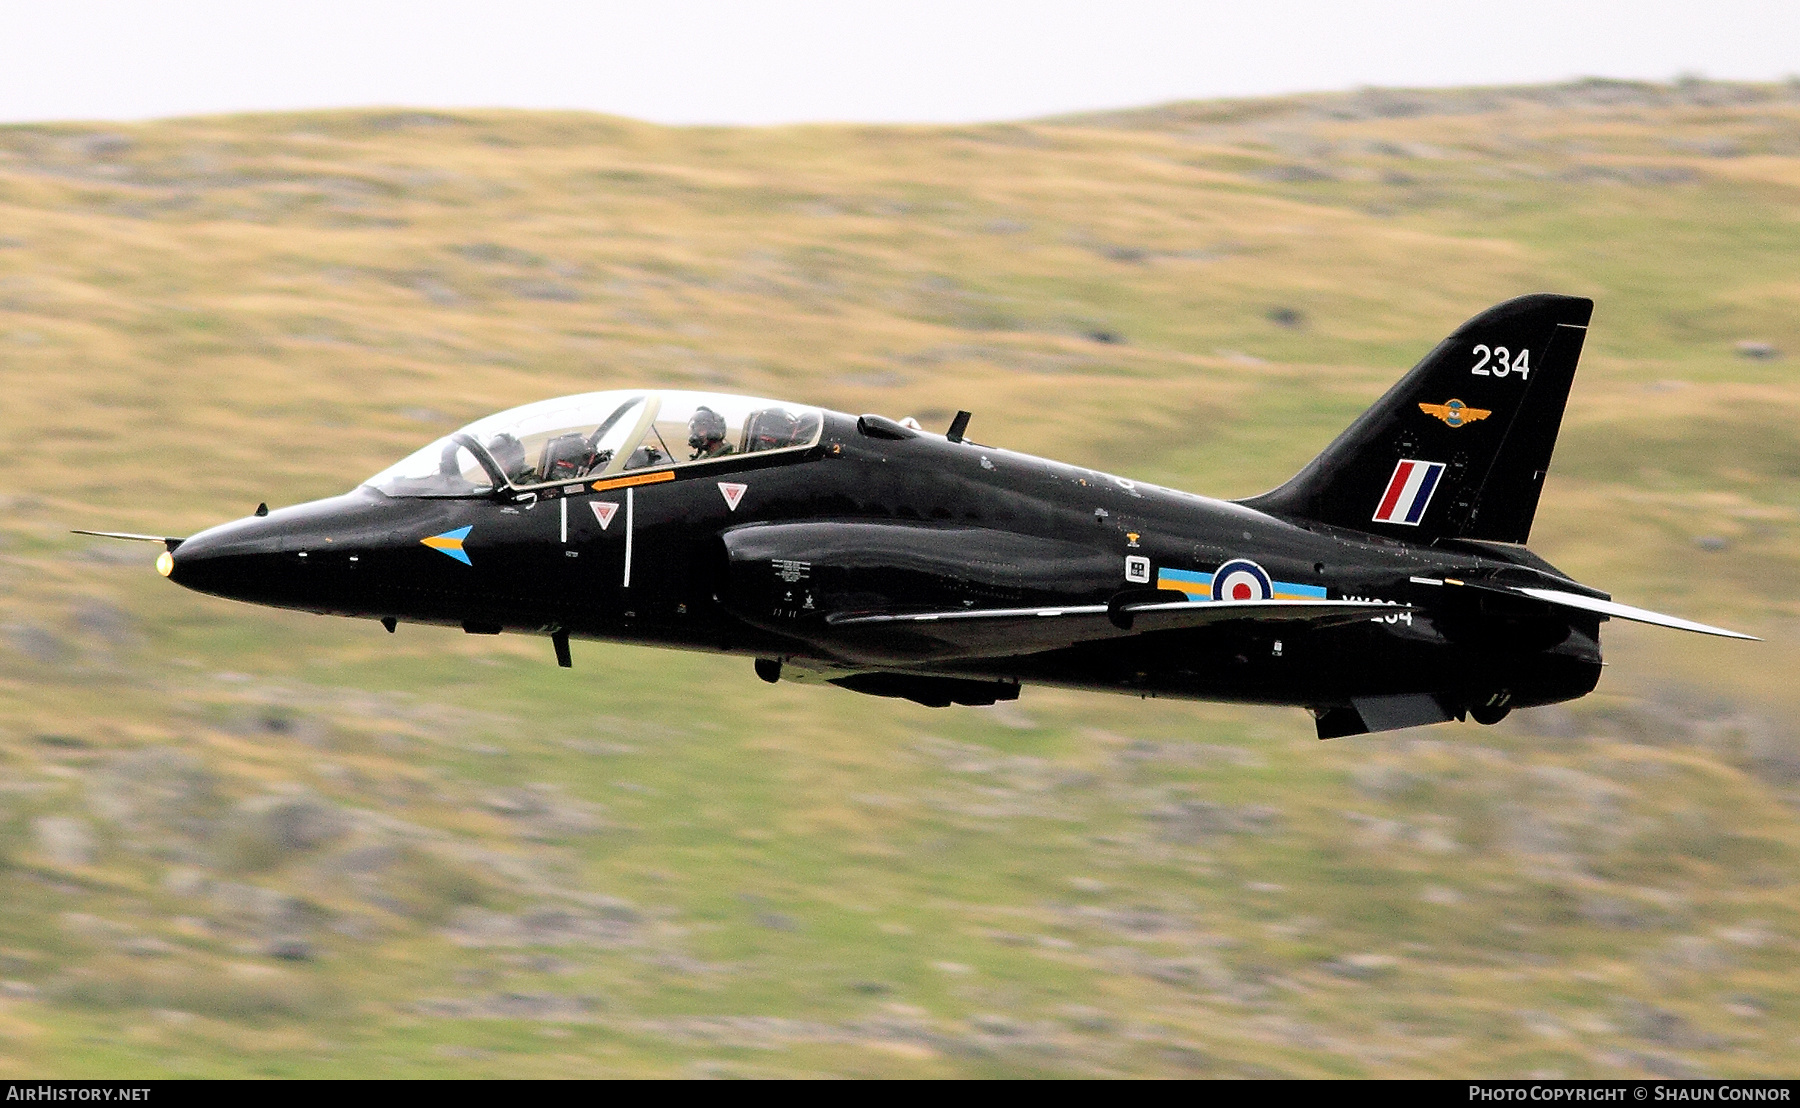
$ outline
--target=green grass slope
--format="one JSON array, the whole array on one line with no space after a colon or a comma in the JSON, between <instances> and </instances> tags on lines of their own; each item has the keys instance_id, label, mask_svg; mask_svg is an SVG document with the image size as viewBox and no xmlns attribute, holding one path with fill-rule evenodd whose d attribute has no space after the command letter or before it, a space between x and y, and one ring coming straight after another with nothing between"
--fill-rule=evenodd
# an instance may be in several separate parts
<instances>
[{"instance_id":1,"label":"green grass slope","mask_svg":"<svg viewBox=\"0 0 1800 1108\"><path fill-rule=\"evenodd\" d=\"M1778 1075L1800 1067L1800 738L1800 381L1800 88L1592 83L1545 88L1396 92L1196 104L1000 126L671 129L582 114L340 112L0 130L0 874L0 1074L17 1075ZM940 422L969 407L981 439L1212 495L1247 495L1282 481L1455 324L1497 299L1543 289L1595 297L1595 322L1533 539L1540 553L1625 600L1763 634L1760 646L1609 624L1611 667L1594 697L1485 728L1454 726L1319 744L1304 714L1029 690L1016 706L946 711L755 680L745 662L577 643L573 672L556 669L547 643L277 614L180 592L149 568L155 551L70 536L74 526L184 534L252 509L337 493L464 419L539 397L633 383L716 387Z\"/></svg>"}]
</instances>

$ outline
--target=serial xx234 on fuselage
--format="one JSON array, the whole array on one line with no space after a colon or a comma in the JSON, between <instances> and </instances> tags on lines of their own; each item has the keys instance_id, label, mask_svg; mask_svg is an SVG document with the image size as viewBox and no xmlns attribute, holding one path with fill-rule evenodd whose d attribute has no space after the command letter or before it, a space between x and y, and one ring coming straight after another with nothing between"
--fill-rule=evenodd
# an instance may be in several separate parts
<instances>
[{"instance_id":1,"label":"serial xx234 on fuselage","mask_svg":"<svg viewBox=\"0 0 1800 1108\"><path fill-rule=\"evenodd\" d=\"M735 396L649 389L601 392L535 403L483 419L415 453L349 494L238 520L168 544L159 569L184 587L255 603L354 617L550 636L565 666L571 637L745 654L765 680L813 680L936 706L1012 700L1024 684L1309 707L1324 738L1470 717L1491 724L1513 707L1563 701L1591 692L1601 671L1599 624L1609 616L1728 636L1735 633L1626 606L1570 579L1525 548L1593 305L1586 299L1536 294L1499 304L1460 327L1285 486L1245 501L1223 502L967 441L965 412L942 436L893 420Z\"/></svg>"}]
</instances>

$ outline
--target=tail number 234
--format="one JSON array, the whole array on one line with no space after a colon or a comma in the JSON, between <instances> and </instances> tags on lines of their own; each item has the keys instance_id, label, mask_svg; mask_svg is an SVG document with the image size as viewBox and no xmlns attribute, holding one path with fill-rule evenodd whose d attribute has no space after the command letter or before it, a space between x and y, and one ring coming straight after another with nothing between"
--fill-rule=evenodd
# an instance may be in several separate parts
<instances>
[{"instance_id":1,"label":"tail number 234","mask_svg":"<svg viewBox=\"0 0 1800 1108\"><path fill-rule=\"evenodd\" d=\"M1472 352L1477 359L1471 370L1472 375L1480 376L1507 377L1516 373L1520 380L1527 380L1530 370L1529 349L1521 349L1514 354L1505 346L1490 347L1485 344L1477 344Z\"/></svg>"}]
</instances>

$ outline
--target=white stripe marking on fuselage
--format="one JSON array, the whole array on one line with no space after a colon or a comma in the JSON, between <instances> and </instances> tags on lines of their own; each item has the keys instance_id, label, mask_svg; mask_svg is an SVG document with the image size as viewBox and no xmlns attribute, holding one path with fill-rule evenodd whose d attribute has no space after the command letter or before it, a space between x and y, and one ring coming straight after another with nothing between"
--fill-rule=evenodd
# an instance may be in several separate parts
<instances>
[{"instance_id":1,"label":"white stripe marking on fuselage","mask_svg":"<svg viewBox=\"0 0 1800 1108\"><path fill-rule=\"evenodd\" d=\"M626 490L626 526L624 567L622 587L628 588L631 584L634 528L634 489L629 487Z\"/></svg>"}]
</instances>

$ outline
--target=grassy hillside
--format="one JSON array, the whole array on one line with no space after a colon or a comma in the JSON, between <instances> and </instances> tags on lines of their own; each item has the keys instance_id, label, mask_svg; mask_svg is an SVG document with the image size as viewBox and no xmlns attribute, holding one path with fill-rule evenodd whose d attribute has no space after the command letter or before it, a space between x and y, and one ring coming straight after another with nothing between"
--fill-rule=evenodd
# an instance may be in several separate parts
<instances>
[{"instance_id":1,"label":"grassy hillside","mask_svg":"<svg viewBox=\"0 0 1800 1108\"><path fill-rule=\"evenodd\" d=\"M9 1075L1766 1074L1800 1069L1800 460L1800 88L1690 82L1223 101L992 127L671 128L580 114L343 112L0 130L0 868L0 1072ZM1592 698L1485 728L1453 726L1318 744L1305 714L1028 690L1017 706L947 711L755 680L746 662L577 643L574 672L555 669L548 643L272 613L181 592L150 570L155 550L69 536L76 526L184 534L253 509L337 493L468 417L544 396L635 383L710 386L939 422L969 407L979 439L1214 495L1247 495L1282 481L1455 324L1496 300L1536 289L1592 295L1599 306L1532 545L1620 599L1756 632L1760 646L1608 625L1609 671Z\"/></svg>"}]
</instances>

